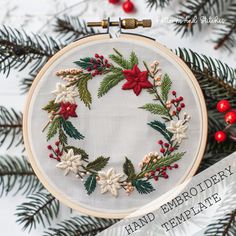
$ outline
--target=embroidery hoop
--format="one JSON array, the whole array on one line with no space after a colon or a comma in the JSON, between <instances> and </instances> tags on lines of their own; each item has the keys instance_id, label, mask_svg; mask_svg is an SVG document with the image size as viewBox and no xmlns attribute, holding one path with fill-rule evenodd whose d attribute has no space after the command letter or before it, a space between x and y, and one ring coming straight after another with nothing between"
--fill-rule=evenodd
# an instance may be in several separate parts
<instances>
[{"instance_id":1,"label":"embroidery hoop","mask_svg":"<svg viewBox=\"0 0 236 236\"><path fill-rule=\"evenodd\" d=\"M29 126L28 121L29 113L29 109L34 92L40 80L49 67L59 58L66 53L74 48L84 45L91 42L102 40L108 40L113 37L109 34L101 34L84 38L72 43L60 51L51 58L42 69L37 76L30 90L27 100L24 113L23 128L24 137L26 148L29 158L31 164L36 174L45 187L58 199L66 205L85 214L91 215L99 217L110 218L122 218L133 212L134 209L130 209L121 213L109 213L102 211L92 210L80 205L76 204L65 196L56 190L47 180L40 170L32 153L29 137ZM137 41L142 43L156 47L166 55L170 58L175 61L188 76L192 83L194 87L198 97L201 109L202 131L201 139L198 151L198 155L196 156L194 164L181 180L175 185L177 185L188 179L193 176L197 169L200 163L203 156L207 138L207 115L205 103L200 87L196 79L188 67L173 53L168 49L162 45L155 41L144 36L124 33L121 33L119 38L123 40Z\"/></svg>"}]
</instances>

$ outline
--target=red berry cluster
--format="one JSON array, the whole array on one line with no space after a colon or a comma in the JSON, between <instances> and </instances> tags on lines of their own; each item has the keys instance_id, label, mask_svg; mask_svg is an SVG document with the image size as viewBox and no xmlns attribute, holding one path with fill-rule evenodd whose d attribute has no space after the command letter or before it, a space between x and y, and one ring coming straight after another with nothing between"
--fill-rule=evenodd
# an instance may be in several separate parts
<instances>
[{"instance_id":1,"label":"red berry cluster","mask_svg":"<svg viewBox=\"0 0 236 236\"><path fill-rule=\"evenodd\" d=\"M178 164L175 164L173 165L158 167L154 170L156 171L150 171L148 175L146 175L147 179L153 178L155 181L159 181L157 180L161 177L165 179L168 179L169 177L167 173L166 172L167 170L171 170L176 169L179 167Z\"/></svg>"},{"instance_id":2,"label":"red berry cluster","mask_svg":"<svg viewBox=\"0 0 236 236\"><path fill-rule=\"evenodd\" d=\"M123 10L127 13L129 13L133 12L135 7L132 1L130 0L125 0L122 5ZM120 0L108 0L109 2L110 3L115 4L119 4L120 2Z\"/></svg>"},{"instance_id":3,"label":"red berry cluster","mask_svg":"<svg viewBox=\"0 0 236 236\"><path fill-rule=\"evenodd\" d=\"M171 100L171 102L175 108L175 110L173 110L172 115L173 116L179 117L179 114L184 107L185 109L185 103L182 101L184 100L183 96L181 96L177 97L177 93L176 91L172 91L172 95L175 97Z\"/></svg>"},{"instance_id":4,"label":"red berry cluster","mask_svg":"<svg viewBox=\"0 0 236 236\"><path fill-rule=\"evenodd\" d=\"M236 124L236 111L231 109L231 105L229 101L227 100L222 100L217 103L217 110L221 113L226 113L224 118L227 125L227 126L224 130L220 130L215 133L215 140L219 143L223 142L226 140L227 136L227 130L234 124ZM231 137L233 140L236 138L231 135Z\"/></svg>"},{"instance_id":5,"label":"red berry cluster","mask_svg":"<svg viewBox=\"0 0 236 236\"><path fill-rule=\"evenodd\" d=\"M163 155L164 156L169 154L175 150L176 149L169 144L170 143L164 143L161 139L160 141L159 139L158 144L161 146L160 151Z\"/></svg>"},{"instance_id":6,"label":"red berry cluster","mask_svg":"<svg viewBox=\"0 0 236 236\"><path fill-rule=\"evenodd\" d=\"M90 61L87 68L87 71L90 72L93 77L97 76L95 75L100 75L104 73L105 70L111 67L111 64L109 64L107 59L105 59L103 55L95 54L95 58L90 58Z\"/></svg>"},{"instance_id":7,"label":"red berry cluster","mask_svg":"<svg viewBox=\"0 0 236 236\"><path fill-rule=\"evenodd\" d=\"M56 141L55 144L56 147L54 148L53 149L52 145L48 145L47 148L47 149L51 151L50 155L49 153L49 158L54 159L58 161L61 161L61 157L63 153L62 147L60 141Z\"/></svg>"}]
</instances>

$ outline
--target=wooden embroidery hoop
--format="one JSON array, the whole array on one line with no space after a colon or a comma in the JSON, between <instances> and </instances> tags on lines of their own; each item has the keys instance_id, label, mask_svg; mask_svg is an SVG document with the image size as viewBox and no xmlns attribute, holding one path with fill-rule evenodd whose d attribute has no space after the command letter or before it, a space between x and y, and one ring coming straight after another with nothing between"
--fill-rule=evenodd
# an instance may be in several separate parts
<instances>
[{"instance_id":1,"label":"wooden embroidery hoop","mask_svg":"<svg viewBox=\"0 0 236 236\"><path fill-rule=\"evenodd\" d=\"M29 109L32 97L37 86L40 80L51 65L59 58L64 54L69 51L75 48L90 42L102 40L110 39L111 35L109 34L101 34L87 37L70 44L61 50L52 57L45 65L41 70L35 79L33 84L29 92L25 106L23 120L23 129L24 141L29 160L35 173L46 189L60 201L69 207L80 212L84 214L91 215L96 217L120 219L125 217L133 212L133 210L122 213L108 213L99 211L95 211L91 210L79 205L68 199L62 194L55 189L47 180L40 170L33 156L32 151L29 140L29 127L28 123ZM119 38L126 40L132 40L139 41L146 44L151 45L157 48L175 61L188 76L192 83L194 87L198 97L200 105L201 110L202 128L202 134L198 152L197 156L195 160L194 164L190 170L185 176L185 178L180 181L176 185L180 184L184 181L189 179L194 175L198 168L203 156L207 140L208 121L207 116L207 112L204 98L200 87L196 79L191 71L183 61L166 47L151 39L144 36L138 35L129 34L120 34Z\"/></svg>"}]
</instances>

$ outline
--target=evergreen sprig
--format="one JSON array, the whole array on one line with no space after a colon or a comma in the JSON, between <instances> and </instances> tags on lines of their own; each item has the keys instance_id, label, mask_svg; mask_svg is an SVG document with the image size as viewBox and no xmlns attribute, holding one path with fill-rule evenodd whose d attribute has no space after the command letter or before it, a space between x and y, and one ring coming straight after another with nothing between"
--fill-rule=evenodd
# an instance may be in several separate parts
<instances>
[{"instance_id":1,"label":"evergreen sprig","mask_svg":"<svg viewBox=\"0 0 236 236\"><path fill-rule=\"evenodd\" d=\"M160 7L161 8L163 8L169 5L170 1L171 0L146 0L147 7L150 9L156 8L154 9L156 9Z\"/></svg>"},{"instance_id":2,"label":"evergreen sprig","mask_svg":"<svg viewBox=\"0 0 236 236\"><path fill-rule=\"evenodd\" d=\"M5 193L6 195L10 192L14 191L14 195L20 193L28 195L42 188L42 186L25 157L14 157L7 155L5 156L0 156L0 196L1 196Z\"/></svg>"},{"instance_id":3,"label":"evergreen sprig","mask_svg":"<svg viewBox=\"0 0 236 236\"><path fill-rule=\"evenodd\" d=\"M227 0L188 0L183 4L183 8L180 10L181 11L173 16L177 20L174 22L175 26L175 31L178 33L182 33L182 36L192 34L194 33L195 26L198 26L199 31L200 30L202 29L202 24L200 19L202 16L207 17L217 16L219 14L223 11L226 4Z\"/></svg>"},{"instance_id":4,"label":"evergreen sprig","mask_svg":"<svg viewBox=\"0 0 236 236\"><path fill-rule=\"evenodd\" d=\"M20 112L16 112L13 108L9 109L6 108L2 106L0 106L0 146L1 146L6 142L8 142L7 149L14 145L14 146L18 146L23 143L22 123L22 113Z\"/></svg>"},{"instance_id":5,"label":"evergreen sprig","mask_svg":"<svg viewBox=\"0 0 236 236\"><path fill-rule=\"evenodd\" d=\"M32 85L33 82L37 75L37 73L33 72L34 73L30 72L28 76L22 79L21 80L19 85L21 92L22 90L22 94L23 94L27 93Z\"/></svg>"},{"instance_id":6,"label":"evergreen sprig","mask_svg":"<svg viewBox=\"0 0 236 236\"><path fill-rule=\"evenodd\" d=\"M118 221L119 220L107 219L97 218L86 216L75 216L68 220L65 220L58 224L56 228L49 228L44 234L44 236L93 236L104 230L112 225Z\"/></svg>"},{"instance_id":7,"label":"evergreen sprig","mask_svg":"<svg viewBox=\"0 0 236 236\"><path fill-rule=\"evenodd\" d=\"M60 204L58 200L50 194L44 190L42 190L27 197L27 202L25 202L18 206L16 210L17 221L18 223L23 225L23 230L24 230L28 229L29 232L39 224L43 224L45 228L47 224L50 225L51 220L52 220L57 217L60 208Z\"/></svg>"},{"instance_id":8,"label":"evergreen sprig","mask_svg":"<svg viewBox=\"0 0 236 236\"><path fill-rule=\"evenodd\" d=\"M33 73L43 66L49 58L62 48L62 44L51 37L45 35L41 36L33 34L28 34L24 31L20 31L16 29L13 29L9 27L4 26L0 31L0 72L4 73L8 76L11 69L17 69L19 72L28 66L30 66L30 72Z\"/></svg>"},{"instance_id":9,"label":"evergreen sprig","mask_svg":"<svg viewBox=\"0 0 236 236\"><path fill-rule=\"evenodd\" d=\"M97 30L96 32L93 28L87 27L86 22L81 20L77 17L73 17L66 15L65 15L61 18L57 18L54 30L54 31L60 34L58 35L67 42L71 42L82 37L90 35L93 35L99 32Z\"/></svg>"},{"instance_id":10,"label":"evergreen sprig","mask_svg":"<svg viewBox=\"0 0 236 236\"><path fill-rule=\"evenodd\" d=\"M224 218L217 220L217 222L210 224L207 229L204 233L204 235L209 236L235 236L236 234L236 209L230 213L225 215Z\"/></svg>"},{"instance_id":11,"label":"evergreen sprig","mask_svg":"<svg viewBox=\"0 0 236 236\"><path fill-rule=\"evenodd\" d=\"M216 27L215 33L218 35L218 38L212 41L215 43L215 49L219 49L219 48L223 47L231 51L234 46L235 46L236 42L236 2L234 2L232 1L227 9L227 11L220 17L222 18L226 21L225 22L224 24L218 24Z\"/></svg>"}]
</instances>

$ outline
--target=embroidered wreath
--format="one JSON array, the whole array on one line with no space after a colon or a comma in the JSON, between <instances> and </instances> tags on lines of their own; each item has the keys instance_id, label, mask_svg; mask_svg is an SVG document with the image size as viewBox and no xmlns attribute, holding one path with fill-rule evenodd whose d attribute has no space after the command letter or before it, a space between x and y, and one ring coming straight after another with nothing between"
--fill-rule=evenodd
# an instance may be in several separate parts
<instances>
[{"instance_id":1,"label":"embroidered wreath","mask_svg":"<svg viewBox=\"0 0 236 236\"><path fill-rule=\"evenodd\" d=\"M55 99L49 102L43 109L49 113L49 121L43 131L47 130L47 141L51 140L54 136L58 135L57 141L53 145L48 145L49 157L58 161L56 167L65 171L65 176L71 172L83 181L88 194L90 195L99 184L102 193L110 192L114 197L118 196L118 190L123 188L129 196L135 189L141 194L148 194L155 190L153 186L154 182L162 178L168 179L168 172L179 167L177 161L181 159L185 153L177 151L182 141L187 137L186 133L190 117L187 113L181 114L186 105L183 102L184 98L177 95L176 91L171 91L172 82L168 74L162 75L159 61L154 61L150 66L144 61L145 71L140 71L139 62L135 52L131 52L128 61L118 50L114 49L114 53L108 56L112 62L102 56L97 54L93 57L87 57L74 62L81 69L67 69L56 72L56 76L64 80L64 83L57 83L56 89L51 93L55 95ZM123 90L132 90L136 96L139 96L142 90L146 90L153 98L153 103L146 104L140 108L152 113L161 117L164 122L157 120L153 121L147 124L163 136L163 140L157 141L159 152L151 152L144 156L139 165L139 170L137 171L131 161L126 157L123 166L123 173L116 173L115 169L104 170L109 161L109 157L105 157L101 156L91 162L87 153L77 146L69 145L69 138L77 140L81 140L85 138L73 125L70 120L77 117L76 111L77 107L77 96L91 110L92 97L88 89L88 82L99 75L105 75L98 92L98 97L102 97L110 90L119 83L125 81L122 87Z\"/></svg>"}]
</instances>

